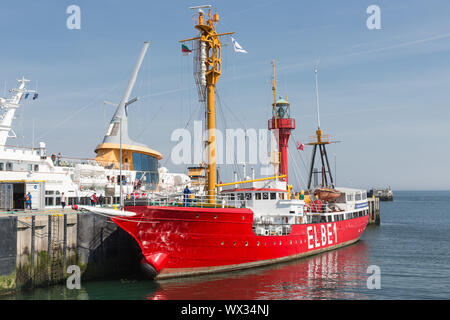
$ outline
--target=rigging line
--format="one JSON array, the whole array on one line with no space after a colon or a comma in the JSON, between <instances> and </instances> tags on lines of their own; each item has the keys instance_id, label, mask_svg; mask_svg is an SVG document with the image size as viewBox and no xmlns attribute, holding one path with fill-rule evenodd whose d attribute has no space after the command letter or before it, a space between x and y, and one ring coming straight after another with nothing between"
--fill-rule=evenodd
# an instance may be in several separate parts
<instances>
[{"instance_id":1,"label":"rigging line","mask_svg":"<svg viewBox=\"0 0 450 320\"><path fill-rule=\"evenodd\" d=\"M136 139L139 139L142 135L149 127L153 120L154 120L164 107L162 104L156 113L155 112L152 118L144 125L142 130L141 131L136 137Z\"/></svg>"},{"instance_id":2,"label":"rigging line","mask_svg":"<svg viewBox=\"0 0 450 320\"><path fill-rule=\"evenodd\" d=\"M301 183L305 186L306 185L306 181L301 173L301 172L300 168L295 160L293 155L288 148L288 155L291 159L291 163L293 163L294 174L296 177L297 181Z\"/></svg>"},{"instance_id":3,"label":"rigging line","mask_svg":"<svg viewBox=\"0 0 450 320\"><path fill-rule=\"evenodd\" d=\"M219 95L217 101L218 103L219 115L222 115L222 120L224 124L225 129L229 128L228 127L226 119L220 98L219 99ZM238 175L240 180L242 180L241 173L240 175L239 167L237 163L237 161L236 152L235 154L233 149L234 156L233 159L234 160L232 165L234 170ZM223 155L226 159L226 155L224 152ZM225 137L224 137L225 139L227 138Z\"/></svg>"},{"instance_id":4,"label":"rigging line","mask_svg":"<svg viewBox=\"0 0 450 320\"><path fill-rule=\"evenodd\" d=\"M122 84L122 81L120 81L111 89L104 93L103 93L93 100L81 108L74 112L69 116L65 119L57 124L57 125L53 126L48 130L39 136L36 140L38 140L44 137L51 132L60 127L72 119L77 115L95 103L100 99L114 90Z\"/></svg>"},{"instance_id":5,"label":"rigging line","mask_svg":"<svg viewBox=\"0 0 450 320\"><path fill-rule=\"evenodd\" d=\"M308 169L309 170L307 165L306 164L300 151L296 148L297 150L298 155L299 153L300 159L301 159L307 173ZM293 141L295 146L296 146L296 142L299 140L293 137L295 135L293 132L291 136L290 139L294 139L294 141Z\"/></svg>"},{"instance_id":6,"label":"rigging line","mask_svg":"<svg viewBox=\"0 0 450 320\"><path fill-rule=\"evenodd\" d=\"M198 110L197 108L196 112L191 113L191 114L184 128L185 130L188 127L194 115L195 114L199 112L202 113L201 111L202 111L203 104L201 103L199 103ZM169 161L170 157L167 157L167 158L164 163L163 166L166 166L167 162Z\"/></svg>"},{"instance_id":7,"label":"rigging line","mask_svg":"<svg viewBox=\"0 0 450 320\"><path fill-rule=\"evenodd\" d=\"M240 180L242 180L246 178L242 176L240 170L239 171L239 166L237 162L237 158L236 154L233 149L232 151L234 156L233 158L234 162L233 163L233 167L237 174ZM217 87L216 89L217 101L220 109L223 115L224 120L225 118L222 106L222 101L218 92ZM247 130L247 129L243 123L242 123L245 129L245 133ZM232 111L227 107L229 110L231 114L232 112ZM239 120L236 116L236 118L239 122ZM226 104L225 105L226 107Z\"/></svg>"}]
</instances>

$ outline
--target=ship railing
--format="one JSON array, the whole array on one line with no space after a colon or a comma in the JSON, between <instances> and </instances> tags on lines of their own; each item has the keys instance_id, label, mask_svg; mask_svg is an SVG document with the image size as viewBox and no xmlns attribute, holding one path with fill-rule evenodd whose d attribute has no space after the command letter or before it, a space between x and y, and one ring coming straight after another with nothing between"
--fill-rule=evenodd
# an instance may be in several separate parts
<instances>
[{"instance_id":1,"label":"ship railing","mask_svg":"<svg viewBox=\"0 0 450 320\"><path fill-rule=\"evenodd\" d=\"M155 195L150 193L145 197L139 197L139 198L131 196L125 199L124 204L127 206L164 206L187 207L214 208L241 207L245 207L240 200L236 200L235 203L230 203L226 196L218 195L211 196L209 195L196 195L180 193L176 193L161 195Z\"/></svg>"},{"instance_id":2,"label":"ship railing","mask_svg":"<svg viewBox=\"0 0 450 320\"><path fill-rule=\"evenodd\" d=\"M6 145L2 145L1 147L3 147L5 151L19 152L25 155L25 154L34 155L39 155L39 152L40 148L26 147L22 146Z\"/></svg>"},{"instance_id":3,"label":"ship railing","mask_svg":"<svg viewBox=\"0 0 450 320\"><path fill-rule=\"evenodd\" d=\"M254 223L253 226L253 230L256 235L266 236L285 235L289 235L291 232L292 228L292 224L285 224L287 223L279 224L270 224L258 223Z\"/></svg>"},{"instance_id":4,"label":"ship railing","mask_svg":"<svg viewBox=\"0 0 450 320\"><path fill-rule=\"evenodd\" d=\"M305 205L304 209L307 214L314 214L312 215L319 214L341 212L346 211L343 207L338 204L334 203L328 203L316 204L311 202L311 203Z\"/></svg>"}]
</instances>

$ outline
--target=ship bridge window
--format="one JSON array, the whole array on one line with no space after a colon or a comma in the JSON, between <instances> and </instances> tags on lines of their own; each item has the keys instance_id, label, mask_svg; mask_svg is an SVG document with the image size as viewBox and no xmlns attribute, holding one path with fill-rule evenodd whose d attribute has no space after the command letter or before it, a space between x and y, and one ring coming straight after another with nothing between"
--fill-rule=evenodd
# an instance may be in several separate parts
<instances>
[{"instance_id":1,"label":"ship bridge window","mask_svg":"<svg viewBox=\"0 0 450 320\"><path fill-rule=\"evenodd\" d=\"M8 162L6 164L6 171L12 171L13 168L12 163Z\"/></svg>"},{"instance_id":2,"label":"ship bridge window","mask_svg":"<svg viewBox=\"0 0 450 320\"><path fill-rule=\"evenodd\" d=\"M235 200L235 195L236 194L232 193L230 195L230 200Z\"/></svg>"},{"instance_id":3,"label":"ship bridge window","mask_svg":"<svg viewBox=\"0 0 450 320\"><path fill-rule=\"evenodd\" d=\"M259 193L255 193L255 200L261 200L261 193L257 192Z\"/></svg>"},{"instance_id":4,"label":"ship bridge window","mask_svg":"<svg viewBox=\"0 0 450 320\"><path fill-rule=\"evenodd\" d=\"M37 165L34 165L34 171L39 171L39 165L35 164Z\"/></svg>"},{"instance_id":5,"label":"ship bridge window","mask_svg":"<svg viewBox=\"0 0 450 320\"><path fill-rule=\"evenodd\" d=\"M246 193L245 196L246 200L252 200L252 193Z\"/></svg>"},{"instance_id":6,"label":"ship bridge window","mask_svg":"<svg viewBox=\"0 0 450 320\"><path fill-rule=\"evenodd\" d=\"M279 199L284 200L284 193L280 193L279 195Z\"/></svg>"},{"instance_id":7,"label":"ship bridge window","mask_svg":"<svg viewBox=\"0 0 450 320\"><path fill-rule=\"evenodd\" d=\"M150 184L157 185L159 180L158 167L158 162L157 158L149 155L138 153L133 153L132 157L133 163L133 170L138 172L136 174L136 179L146 184Z\"/></svg>"},{"instance_id":8,"label":"ship bridge window","mask_svg":"<svg viewBox=\"0 0 450 320\"><path fill-rule=\"evenodd\" d=\"M264 192L262 193L263 197L263 200L268 200L268 192Z\"/></svg>"},{"instance_id":9,"label":"ship bridge window","mask_svg":"<svg viewBox=\"0 0 450 320\"><path fill-rule=\"evenodd\" d=\"M276 193L270 193L270 199L272 200L276 200Z\"/></svg>"},{"instance_id":10,"label":"ship bridge window","mask_svg":"<svg viewBox=\"0 0 450 320\"><path fill-rule=\"evenodd\" d=\"M4 163L0 163L0 171L4 171Z\"/></svg>"},{"instance_id":11,"label":"ship bridge window","mask_svg":"<svg viewBox=\"0 0 450 320\"><path fill-rule=\"evenodd\" d=\"M354 196L353 195L355 194L347 194L347 202L352 201L354 201Z\"/></svg>"},{"instance_id":12,"label":"ship bridge window","mask_svg":"<svg viewBox=\"0 0 450 320\"><path fill-rule=\"evenodd\" d=\"M238 200L244 200L244 194L242 193L238 193L237 196Z\"/></svg>"},{"instance_id":13,"label":"ship bridge window","mask_svg":"<svg viewBox=\"0 0 450 320\"><path fill-rule=\"evenodd\" d=\"M367 199L367 194L368 193L364 192L362 194L362 199L365 200Z\"/></svg>"},{"instance_id":14,"label":"ship bridge window","mask_svg":"<svg viewBox=\"0 0 450 320\"><path fill-rule=\"evenodd\" d=\"M356 202L357 201L361 200L361 193L356 193L355 198Z\"/></svg>"}]
</instances>

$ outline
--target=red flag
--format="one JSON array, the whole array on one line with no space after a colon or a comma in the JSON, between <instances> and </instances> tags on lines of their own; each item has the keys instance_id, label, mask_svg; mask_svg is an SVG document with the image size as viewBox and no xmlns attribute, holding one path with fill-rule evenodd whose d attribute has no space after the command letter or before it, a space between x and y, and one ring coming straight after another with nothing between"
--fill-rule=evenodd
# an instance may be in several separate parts
<instances>
[{"instance_id":1,"label":"red flag","mask_svg":"<svg viewBox=\"0 0 450 320\"><path fill-rule=\"evenodd\" d=\"M297 148L298 150L302 150L303 152L304 149L304 145L301 143L297 142Z\"/></svg>"}]
</instances>

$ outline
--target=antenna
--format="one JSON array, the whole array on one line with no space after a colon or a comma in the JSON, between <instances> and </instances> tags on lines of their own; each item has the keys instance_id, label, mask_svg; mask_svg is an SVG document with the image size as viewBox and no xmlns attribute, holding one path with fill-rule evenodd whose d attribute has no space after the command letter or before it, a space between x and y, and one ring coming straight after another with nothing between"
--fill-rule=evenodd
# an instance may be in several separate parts
<instances>
[{"instance_id":1,"label":"antenna","mask_svg":"<svg viewBox=\"0 0 450 320\"><path fill-rule=\"evenodd\" d=\"M314 68L315 77L316 91L316 98L317 114L317 118L318 126L320 129L320 121L319 104L319 100L318 83L318 66L320 61L320 57L315 67Z\"/></svg>"}]
</instances>

